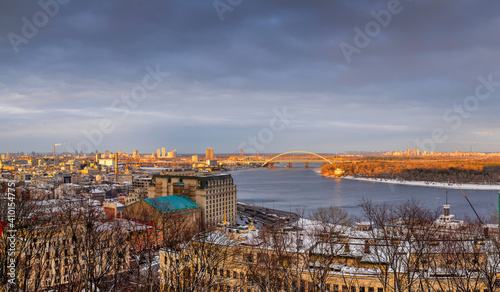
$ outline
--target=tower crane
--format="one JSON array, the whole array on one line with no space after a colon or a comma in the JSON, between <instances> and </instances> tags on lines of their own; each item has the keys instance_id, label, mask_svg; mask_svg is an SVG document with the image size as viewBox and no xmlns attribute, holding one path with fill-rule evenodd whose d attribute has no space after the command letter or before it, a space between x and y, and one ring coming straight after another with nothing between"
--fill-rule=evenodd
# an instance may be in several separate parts
<instances>
[{"instance_id":1,"label":"tower crane","mask_svg":"<svg viewBox=\"0 0 500 292\"><path fill-rule=\"evenodd\" d=\"M462 193L464 197L467 201L474 212L477 218L483 227L483 233L485 238L489 238L489 232L488 227L484 226L484 224L480 217L476 211L468 198L464 192L461 188L460 185L457 184L457 185Z\"/></svg>"}]
</instances>

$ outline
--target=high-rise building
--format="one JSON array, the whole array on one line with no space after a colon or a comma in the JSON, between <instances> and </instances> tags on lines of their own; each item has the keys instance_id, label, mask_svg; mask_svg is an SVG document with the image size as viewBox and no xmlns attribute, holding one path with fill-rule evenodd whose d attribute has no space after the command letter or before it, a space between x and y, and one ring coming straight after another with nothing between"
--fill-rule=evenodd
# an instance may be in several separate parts
<instances>
[{"instance_id":1,"label":"high-rise building","mask_svg":"<svg viewBox=\"0 0 500 292\"><path fill-rule=\"evenodd\" d=\"M160 158L161 156L161 150L159 149L157 149L157 153L156 157Z\"/></svg>"},{"instance_id":2,"label":"high-rise building","mask_svg":"<svg viewBox=\"0 0 500 292\"><path fill-rule=\"evenodd\" d=\"M118 152L118 156L120 157L122 153L121 149L119 149Z\"/></svg>"},{"instance_id":3,"label":"high-rise building","mask_svg":"<svg viewBox=\"0 0 500 292\"><path fill-rule=\"evenodd\" d=\"M166 155L166 151L165 147L162 147L161 151L162 149L162 154L161 152L162 155L161 156L163 159Z\"/></svg>"},{"instance_id":4,"label":"high-rise building","mask_svg":"<svg viewBox=\"0 0 500 292\"><path fill-rule=\"evenodd\" d=\"M192 162L199 162L199 158L198 155L193 155L192 158Z\"/></svg>"},{"instance_id":5,"label":"high-rise building","mask_svg":"<svg viewBox=\"0 0 500 292\"><path fill-rule=\"evenodd\" d=\"M176 195L187 197L201 206L202 210L202 217L204 222L209 225L213 225L221 223L225 220L232 224L236 224L237 202L237 187L234 183L230 174L210 174L190 172L165 172L161 174L153 176L151 183L148 187L148 198Z\"/></svg>"},{"instance_id":6,"label":"high-rise building","mask_svg":"<svg viewBox=\"0 0 500 292\"><path fill-rule=\"evenodd\" d=\"M105 152L104 158L110 158L110 152L111 151L107 150Z\"/></svg>"},{"instance_id":7,"label":"high-rise building","mask_svg":"<svg viewBox=\"0 0 500 292\"><path fill-rule=\"evenodd\" d=\"M176 158L177 156L177 151L175 150L168 152L168 154L167 158Z\"/></svg>"},{"instance_id":8,"label":"high-rise building","mask_svg":"<svg viewBox=\"0 0 500 292\"><path fill-rule=\"evenodd\" d=\"M206 160L213 160L215 158L214 154L214 150L211 148L207 148L206 151Z\"/></svg>"}]
</instances>

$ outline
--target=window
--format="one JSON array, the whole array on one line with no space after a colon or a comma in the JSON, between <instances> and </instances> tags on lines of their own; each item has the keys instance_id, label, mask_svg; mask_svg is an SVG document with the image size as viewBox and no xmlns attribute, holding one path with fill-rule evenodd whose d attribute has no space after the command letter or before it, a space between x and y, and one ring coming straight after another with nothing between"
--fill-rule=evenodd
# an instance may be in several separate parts
<instances>
[{"instance_id":1,"label":"window","mask_svg":"<svg viewBox=\"0 0 500 292\"><path fill-rule=\"evenodd\" d=\"M334 292L338 292L339 290L339 286L336 284L333 285L333 290Z\"/></svg>"},{"instance_id":2,"label":"window","mask_svg":"<svg viewBox=\"0 0 500 292\"><path fill-rule=\"evenodd\" d=\"M356 287L355 286L351 286L351 292L356 292Z\"/></svg>"},{"instance_id":3,"label":"window","mask_svg":"<svg viewBox=\"0 0 500 292\"><path fill-rule=\"evenodd\" d=\"M374 288L373 287L369 287L368 290L368 292L374 292Z\"/></svg>"},{"instance_id":4,"label":"window","mask_svg":"<svg viewBox=\"0 0 500 292\"><path fill-rule=\"evenodd\" d=\"M342 288L342 292L348 292L348 287L345 285L343 285Z\"/></svg>"},{"instance_id":5,"label":"window","mask_svg":"<svg viewBox=\"0 0 500 292\"><path fill-rule=\"evenodd\" d=\"M383 288L378 288L377 291L379 292L383 292Z\"/></svg>"},{"instance_id":6,"label":"window","mask_svg":"<svg viewBox=\"0 0 500 292\"><path fill-rule=\"evenodd\" d=\"M361 286L360 288L359 286L359 292L365 292L365 287Z\"/></svg>"}]
</instances>

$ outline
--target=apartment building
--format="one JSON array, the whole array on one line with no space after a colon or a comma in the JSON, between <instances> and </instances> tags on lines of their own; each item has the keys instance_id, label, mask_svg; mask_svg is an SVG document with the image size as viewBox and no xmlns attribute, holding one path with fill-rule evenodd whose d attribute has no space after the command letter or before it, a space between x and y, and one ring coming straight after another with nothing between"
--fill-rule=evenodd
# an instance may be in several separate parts
<instances>
[{"instance_id":1,"label":"apartment building","mask_svg":"<svg viewBox=\"0 0 500 292\"><path fill-rule=\"evenodd\" d=\"M97 278L122 273L129 268L129 244L124 240L120 242L118 234L122 233L124 239L127 231L123 229L117 229L113 223L95 223L100 225L95 230L90 238L85 224L69 225L60 224L41 226L37 228L24 238L18 238L24 242L18 245L20 249L20 259L18 276L21 286L28 291L35 291L57 287L64 289L70 286L74 289L82 289L89 276Z\"/></svg>"},{"instance_id":2,"label":"apartment building","mask_svg":"<svg viewBox=\"0 0 500 292\"><path fill-rule=\"evenodd\" d=\"M265 234L261 231L252 230L242 234L225 232L220 230L208 235L203 235L179 249L174 250L164 249L160 250L160 276L163 291L169 291L172 287L181 286L186 289L204 289L208 291L242 291L246 292L267 291L291 291L368 292L413 291L490 291L492 285L496 287L495 283L488 283L487 278L498 279L500 263L493 267L489 275L481 274L481 267L491 267L491 263L498 261L498 253L486 241L470 240L461 241L459 245L464 248L457 251L449 249L450 241L440 241L430 242L419 252L414 252L410 246L416 244L404 240L370 239L370 232L349 231L340 233L328 238L309 234L304 230L297 232Z\"/></svg>"},{"instance_id":3,"label":"apartment building","mask_svg":"<svg viewBox=\"0 0 500 292\"><path fill-rule=\"evenodd\" d=\"M148 198L168 196L172 195L185 196L200 205L202 212L202 219L205 224L210 225L214 225L225 222L232 224L236 224L237 202L237 187L234 183L230 174L212 173L199 173L192 171L177 172L172 171L168 172L163 172L159 175L154 175L148 189Z\"/></svg>"}]
</instances>

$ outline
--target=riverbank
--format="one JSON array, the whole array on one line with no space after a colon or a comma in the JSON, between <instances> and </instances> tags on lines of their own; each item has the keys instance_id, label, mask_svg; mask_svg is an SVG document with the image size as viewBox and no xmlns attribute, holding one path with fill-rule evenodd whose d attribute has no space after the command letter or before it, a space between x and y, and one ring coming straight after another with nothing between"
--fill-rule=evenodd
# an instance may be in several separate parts
<instances>
[{"instance_id":1,"label":"riverbank","mask_svg":"<svg viewBox=\"0 0 500 292\"><path fill-rule=\"evenodd\" d=\"M362 181L377 183L381 183L396 184L414 186L434 187L441 188L453 189L474 190L500 190L500 185L490 185L468 184L460 184L460 187L457 184L451 183L427 182L423 181L404 181L387 179L377 178L368 178L358 177L346 176L340 178L346 179Z\"/></svg>"}]
</instances>

